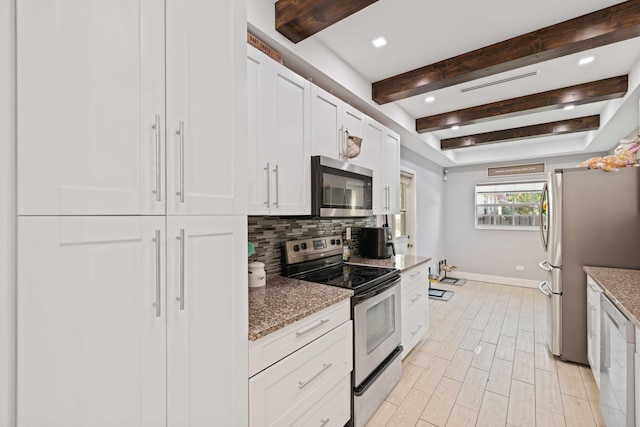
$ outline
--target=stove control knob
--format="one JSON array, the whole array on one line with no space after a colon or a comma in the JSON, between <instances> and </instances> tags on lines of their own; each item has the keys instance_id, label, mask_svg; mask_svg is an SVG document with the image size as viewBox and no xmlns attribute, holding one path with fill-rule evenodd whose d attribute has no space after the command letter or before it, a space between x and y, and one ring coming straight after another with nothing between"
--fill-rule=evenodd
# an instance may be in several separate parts
<instances>
[{"instance_id":1,"label":"stove control knob","mask_svg":"<svg viewBox=\"0 0 640 427\"><path fill-rule=\"evenodd\" d=\"M340 239L336 239L336 240L335 244L338 245L340 245L341 241L340 243Z\"/></svg>"},{"instance_id":2,"label":"stove control knob","mask_svg":"<svg viewBox=\"0 0 640 427\"><path fill-rule=\"evenodd\" d=\"M302 249L305 250L307 249L307 245L306 243L302 243L301 246Z\"/></svg>"},{"instance_id":3,"label":"stove control knob","mask_svg":"<svg viewBox=\"0 0 640 427\"><path fill-rule=\"evenodd\" d=\"M330 243L332 244L330 245L335 245L336 244L336 240L335 239L331 239Z\"/></svg>"},{"instance_id":4,"label":"stove control knob","mask_svg":"<svg viewBox=\"0 0 640 427\"><path fill-rule=\"evenodd\" d=\"M299 244L298 246L297 244L293 246L293 248L294 252L298 252L300 249Z\"/></svg>"}]
</instances>

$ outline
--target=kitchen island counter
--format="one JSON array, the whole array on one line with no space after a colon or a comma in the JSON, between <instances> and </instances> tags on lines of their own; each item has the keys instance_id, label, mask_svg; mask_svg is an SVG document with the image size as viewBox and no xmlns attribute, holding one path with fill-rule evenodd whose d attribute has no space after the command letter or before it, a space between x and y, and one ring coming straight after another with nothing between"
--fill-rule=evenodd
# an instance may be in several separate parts
<instances>
[{"instance_id":1,"label":"kitchen island counter","mask_svg":"<svg viewBox=\"0 0 640 427\"><path fill-rule=\"evenodd\" d=\"M636 326L640 328L640 270L584 266L583 270L601 287L605 294Z\"/></svg>"},{"instance_id":2,"label":"kitchen island counter","mask_svg":"<svg viewBox=\"0 0 640 427\"><path fill-rule=\"evenodd\" d=\"M400 254L383 259L376 259L366 258L359 256L353 256L347 263L356 264L399 269L401 273L412 268L428 262L433 258L410 255L404 255Z\"/></svg>"},{"instance_id":3,"label":"kitchen island counter","mask_svg":"<svg viewBox=\"0 0 640 427\"><path fill-rule=\"evenodd\" d=\"M249 322L248 339L252 341L256 340L299 320L341 301L349 298L353 295L353 291L332 286L309 282L278 276L270 278L267 285L257 288L249 288Z\"/></svg>"}]
</instances>

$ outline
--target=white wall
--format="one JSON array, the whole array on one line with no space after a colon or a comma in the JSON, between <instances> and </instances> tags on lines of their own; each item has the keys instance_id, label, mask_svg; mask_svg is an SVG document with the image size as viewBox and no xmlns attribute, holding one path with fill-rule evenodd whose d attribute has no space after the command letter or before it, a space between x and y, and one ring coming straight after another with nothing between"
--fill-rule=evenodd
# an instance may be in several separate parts
<instances>
[{"instance_id":1,"label":"white wall","mask_svg":"<svg viewBox=\"0 0 640 427\"><path fill-rule=\"evenodd\" d=\"M431 162L405 147L401 147L401 165L416 171L415 181L416 185L416 203L417 227L414 242L416 255L431 257L432 261L428 264L436 274L438 260L442 259L445 253L444 242L444 228L445 188L443 178L443 168Z\"/></svg>"},{"instance_id":2,"label":"white wall","mask_svg":"<svg viewBox=\"0 0 640 427\"><path fill-rule=\"evenodd\" d=\"M545 280L545 273L538 267L538 263L546 258L538 230L528 231L475 229L474 217L475 203L475 187L477 183L490 182L513 181L529 179L546 180L546 174L493 178L487 178L485 169L489 166L499 166L500 164L448 168L448 179L445 184L444 232L446 257L448 264L457 266L459 271L468 273L531 280ZM587 158L606 153L592 153L588 155L568 156L534 160L536 162L545 161L547 172L557 168L573 167ZM525 271L516 271L516 265L525 267ZM518 164L529 163L525 161Z\"/></svg>"},{"instance_id":3,"label":"white wall","mask_svg":"<svg viewBox=\"0 0 640 427\"><path fill-rule=\"evenodd\" d=\"M15 425L15 237L16 233L15 216L15 102L14 94L15 80L14 44L15 0L0 0L0 77L0 138L0 427L10 427Z\"/></svg>"}]
</instances>

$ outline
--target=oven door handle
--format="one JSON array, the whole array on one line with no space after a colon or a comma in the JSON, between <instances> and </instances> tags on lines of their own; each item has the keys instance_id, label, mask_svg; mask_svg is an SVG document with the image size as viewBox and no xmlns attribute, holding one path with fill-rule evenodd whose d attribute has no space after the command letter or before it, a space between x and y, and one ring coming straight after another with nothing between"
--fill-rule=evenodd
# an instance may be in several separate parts
<instances>
[{"instance_id":1,"label":"oven door handle","mask_svg":"<svg viewBox=\"0 0 640 427\"><path fill-rule=\"evenodd\" d=\"M360 294L354 295L354 304L360 303L384 292L392 287L400 283L400 278L396 278L389 282L380 286L376 287L374 290Z\"/></svg>"},{"instance_id":2,"label":"oven door handle","mask_svg":"<svg viewBox=\"0 0 640 427\"><path fill-rule=\"evenodd\" d=\"M355 396L362 396L375 381L398 356L400 356L403 350L403 346L399 344L395 349L381 365L377 368L374 371L370 376L366 378L360 386L354 388L353 391Z\"/></svg>"}]
</instances>

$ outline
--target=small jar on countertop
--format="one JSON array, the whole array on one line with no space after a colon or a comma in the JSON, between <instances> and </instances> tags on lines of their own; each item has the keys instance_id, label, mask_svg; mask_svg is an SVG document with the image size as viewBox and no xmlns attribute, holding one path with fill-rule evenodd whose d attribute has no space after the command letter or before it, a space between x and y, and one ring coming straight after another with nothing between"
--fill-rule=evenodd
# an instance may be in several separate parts
<instances>
[{"instance_id":1,"label":"small jar on countertop","mask_svg":"<svg viewBox=\"0 0 640 427\"><path fill-rule=\"evenodd\" d=\"M263 287L266 283L266 277L265 264L262 262L256 261L248 264L248 281L249 287Z\"/></svg>"}]
</instances>

